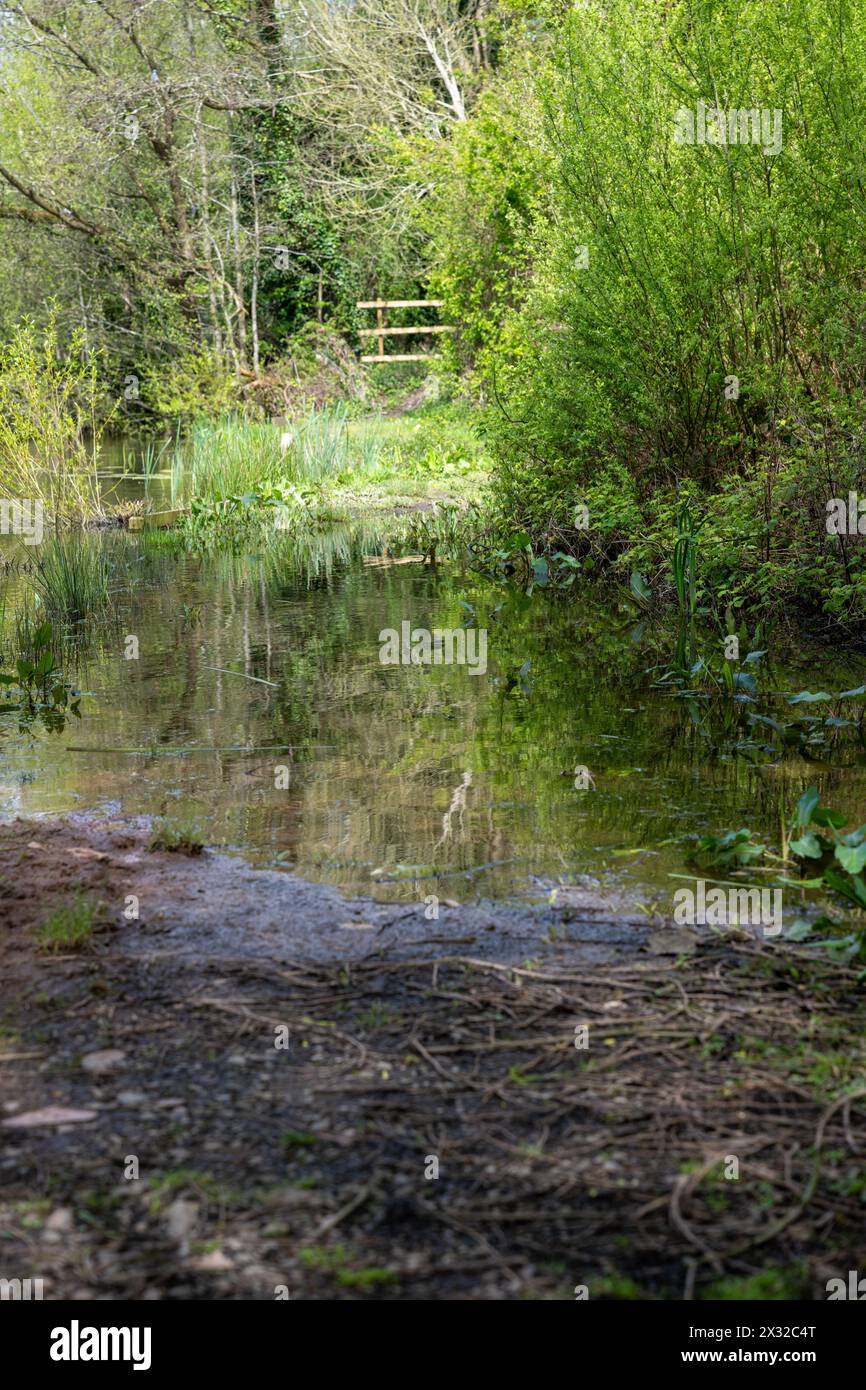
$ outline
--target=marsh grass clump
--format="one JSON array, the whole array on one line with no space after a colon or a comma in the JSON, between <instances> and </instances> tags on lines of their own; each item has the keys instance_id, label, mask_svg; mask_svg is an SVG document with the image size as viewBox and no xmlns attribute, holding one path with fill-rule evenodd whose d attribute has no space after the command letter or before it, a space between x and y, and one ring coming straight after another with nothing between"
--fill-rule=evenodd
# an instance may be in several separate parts
<instances>
[{"instance_id":1,"label":"marsh grass clump","mask_svg":"<svg viewBox=\"0 0 866 1390\"><path fill-rule=\"evenodd\" d=\"M163 821L154 827L148 847L150 852L167 852L183 854L192 857L200 855L204 847L204 842L191 822L179 822Z\"/></svg>"},{"instance_id":2,"label":"marsh grass clump","mask_svg":"<svg viewBox=\"0 0 866 1390\"><path fill-rule=\"evenodd\" d=\"M311 488L357 471L364 473L375 468L382 448L382 437L374 422L366 422L350 434L348 410L343 404L323 409L311 409L283 430L271 422L251 422L238 415L195 422L186 440L177 446L171 463L172 474L185 473L187 495L214 504L237 498L253 499L288 486ZM173 482L173 492L184 490Z\"/></svg>"},{"instance_id":3,"label":"marsh grass clump","mask_svg":"<svg viewBox=\"0 0 866 1390\"><path fill-rule=\"evenodd\" d=\"M35 935L38 947L47 952L55 952L85 949L91 945L93 934L101 917L102 904L78 891L71 901L53 910L37 926Z\"/></svg>"},{"instance_id":4,"label":"marsh grass clump","mask_svg":"<svg viewBox=\"0 0 866 1390\"><path fill-rule=\"evenodd\" d=\"M456 484L481 475L479 445L460 415L431 415L420 423L374 415L358 420L344 403L318 409L313 407L283 428L273 423L251 422L239 416L197 420L185 441L177 445L172 464L172 499L182 496L187 507L181 530L188 545L211 547L216 544L246 545L269 530L302 532L309 524L344 519L345 494L371 487L389 495L432 483Z\"/></svg>"},{"instance_id":5,"label":"marsh grass clump","mask_svg":"<svg viewBox=\"0 0 866 1390\"><path fill-rule=\"evenodd\" d=\"M288 433L291 441L286 454L286 460L292 481L299 485L332 483L356 470L364 471L373 467L378 458L381 443L375 428L366 422L350 439L348 409L340 404L323 410L310 409L308 413L294 422Z\"/></svg>"},{"instance_id":6,"label":"marsh grass clump","mask_svg":"<svg viewBox=\"0 0 866 1390\"><path fill-rule=\"evenodd\" d=\"M54 538L36 564L36 589L45 611L58 626L79 624L105 610L111 599L111 568L106 551L98 541L72 533Z\"/></svg>"},{"instance_id":7,"label":"marsh grass clump","mask_svg":"<svg viewBox=\"0 0 866 1390\"><path fill-rule=\"evenodd\" d=\"M253 496L260 487L278 482L281 471L279 432L272 424L247 422L241 416L228 416L216 421L200 419L194 423L186 441L178 447L171 465L173 478L172 491L179 490L204 502L217 503L236 497ZM181 470L184 476L184 486L179 482Z\"/></svg>"},{"instance_id":8,"label":"marsh grass clump","mask_svg":"<svg viewBox=\"0 0 866 1390\"><path fill-rule=\"evenodd\" d=\"M271 423L257 423L233 416L214 421L197 420L186 443L178 448L172 468L172 492L180 491L190 502L183 528L189 540L244 540L264 526L285 530L293 529L296 518L309 519L321 499L321 485L347 473L349 464L345 408L310 412L284 432ZM183 480L175 482L183 464Z\"/></svg>"},{"instance_id":9,"label":"marsh grass clump","mask_svg":"<svg viewBox=\"0 0 866 1390\"><path fill-rule=\"evenodd\" d=\"M80 632L83 625L91 620L105 620L117 597L130 587L132 573L132 556L125 536L115 532L110 535L73 530L55 537L43 547L43 551L35 563L34 590L38 605L59 633Z\"/></svg>"}]
</instances>

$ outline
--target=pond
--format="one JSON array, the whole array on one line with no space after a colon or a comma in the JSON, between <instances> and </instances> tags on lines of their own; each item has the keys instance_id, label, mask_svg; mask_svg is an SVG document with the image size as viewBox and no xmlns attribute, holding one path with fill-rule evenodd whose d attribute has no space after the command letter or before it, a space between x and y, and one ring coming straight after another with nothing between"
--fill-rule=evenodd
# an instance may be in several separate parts
<instances>
[{"instance_id":1,"label":"pond","mask_svg":"<svg viewBox=\"0 0 866 1390\"><path fill-rule=\"evenodd\" d=\"M192 824L208 843L379 899L416 901L431 892L461 902L490 898L537 899L585 874L601 886L621 885L666 908L696 836L748 824L776 841L780 813L811 782L856 825L866 786L866 759L856 729L832 755L796 748L781 756L742 747L742 725L731 735L726 719L654 685L664 635L653 632L612 588L574 588L567 596L525 592L451 564L394 563L385 546L394 523L379 518L266 537L234 554L188 554L173 533L95 534L83 543L105 549L118 576L112 609L68 656L81 696L81 715L56 733L0 715L0 803L4 817L75 811L158 816ZM813 650L791 634L770 640L756 710L778 709L783 692L848 689L863 679L861 658ZM431 630L475 626L488 632L486 672L466 665L384 665L380 633L406 623ZM11 611L29 584L29 556L1 582Z\"/></svg>"}]
</instances>

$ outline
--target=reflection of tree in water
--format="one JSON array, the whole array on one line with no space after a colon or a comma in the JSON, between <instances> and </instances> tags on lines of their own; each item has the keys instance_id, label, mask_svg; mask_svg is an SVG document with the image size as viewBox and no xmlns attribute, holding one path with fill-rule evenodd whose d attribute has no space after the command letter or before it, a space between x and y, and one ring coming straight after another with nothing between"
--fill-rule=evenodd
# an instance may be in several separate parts
<instances>
[{"instance_id":1,"label":"reflection of tree in water","mask_svg":"<svg viewBox=\"0 0 866 1390\"><path fill-rule=\"evenodd\" d=\"M633 628L611 591L584 591L576 605L503 588L451 565L363 566L362 556L382 550L379 527L344 527L297 537L282 533L246 555L186 555L164 540L140 546L136 584L83 658L92 721L86 741L104 747L208 748L207 754L77 760L53 749L52 782L92 805L95 798L118 797L126 810L196 817L209 837L271 856L281 851L305 873L358 889L370 889L372 868L402 869L387 893L417 898L419 884L443 873L456 897L464 892L458 875L492 862L515 861L498 878L499 887L612 862L614 849L652 848L659 851L640 865L661 875L682 869L682 844L659 848L664 841L743 818L757 830L775 823L781 776L709 755L705 737L682 735L691 720L684 702L652 688L654 656L667 637L648 638ZM379 631L408 619L418 626L455 628L466 620L466 603L488 635L489 673L481 679L461 667L381 666ZM141 660L122 662L122 633L139 634ZM596 789L575 791L572 771L578 763L589 768ZM292 762L290 786L275 787L274 764ZM38 780L27 788L28 808L40 809ZM528 664L528 680L508 680Z\"/></svg>"},{"instance_id":2,"label":"reflection of tree in water","mask_svg":"<svg viewBox=\"0 0 866 1390\"><path fill-rule=\"evenodd\" d=\"M452 838L454 814L458 814L461 836L464 828L464 814L467 793L472 781L472 773L464 770L460 783L453 792L448 809L442 816L442 835L437 841L435 846L437 850L448 840Z\"/></svg>"}]
</instances>

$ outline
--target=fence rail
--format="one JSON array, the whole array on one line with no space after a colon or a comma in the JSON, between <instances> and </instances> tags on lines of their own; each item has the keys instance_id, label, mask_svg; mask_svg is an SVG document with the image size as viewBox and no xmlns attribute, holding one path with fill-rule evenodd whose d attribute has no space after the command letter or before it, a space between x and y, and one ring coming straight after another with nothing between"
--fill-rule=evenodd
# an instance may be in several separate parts
<instances>
[{"instance_id":1,"label":"fence rail","mask_svg":"<svg viewBox=\"0 0 866 1390\"><path fill-rule=\"evenodd\" d=\"M377 327L358 330L359 338L377 338L378 354L361 354L361 362L389 362L418 361L440 357L438 353L425 352L409 353L385 353L384 337L438 334L456 331L454 326L437 324L428 325L389 327L385 315L386 309L424 307L437 308L442 306L443 300L384 300L358 301L356 307L360 309L376 309Z\"/></svg>"}]
</instances>

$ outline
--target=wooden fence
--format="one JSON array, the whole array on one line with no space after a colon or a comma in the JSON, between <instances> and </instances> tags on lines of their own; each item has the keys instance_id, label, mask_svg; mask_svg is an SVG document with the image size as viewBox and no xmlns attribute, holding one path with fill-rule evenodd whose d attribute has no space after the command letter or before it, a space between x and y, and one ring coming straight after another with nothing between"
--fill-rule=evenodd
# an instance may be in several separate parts
<instances>
[{"instance_id":1,"label":"wooden fence","mask_svg":"<svg viewBox=\"0 0 866 1390\"><path fill-rule=\"evenodd\" d=\"M453 326L436 324L407 327L391 327L387 325L385 311L389 309L424 307L439 308L444 301L434 300L375 300L357 302L357 309L376 309L377 327L358 330L361 338L377 338L378 354L362 354L361 362L396 362L419 361L440 356L431 352L397 353L386 354L384 350L384 340L386 336L402 336L438 334L456 331Z\"/></svg>"}]
</instances>

